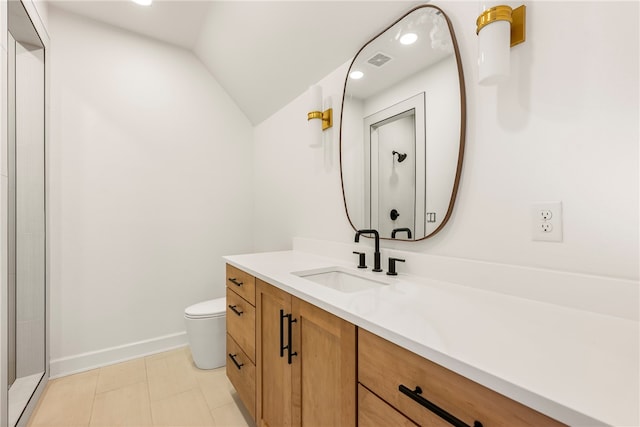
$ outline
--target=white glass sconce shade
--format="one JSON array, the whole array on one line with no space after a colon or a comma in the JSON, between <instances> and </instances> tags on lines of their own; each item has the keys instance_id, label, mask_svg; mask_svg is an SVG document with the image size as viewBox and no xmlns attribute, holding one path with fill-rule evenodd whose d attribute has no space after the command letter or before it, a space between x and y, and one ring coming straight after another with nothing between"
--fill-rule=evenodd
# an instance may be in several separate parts
<instances>
[{"instance_id":1,"label":"white glass sconce shade","mask_svg":"<svg viewBox=\"0 0 640 427\"><path fill-rule=\"evenodd\" d=\"M478 80L481 85L493 85L505 80L510 76L510 48L524 42L526 38L526 7L522 5L514 9L506 5L498 5L484 4L484 10L476 21L478 40Z\"/></svg>"},{"instance_id":2,"label":"white glass sconce shade","mask_svg":"<svg viewBox=\"0 0 640 427\"><path fill-rule=\"evenodd\" d=\"M478 35L478 80L481 85L493 85L505 80L510 76L510 38L511 26L508 21L496 21L482 28Z\"/></svg>"},{"instance_id":3,"label":"white glass sconce shade","mask_svg":"<svg viewBox=\"0 0 640 427\"><path fill-rule=\"evenodd\" d=\"M322 120L315 119L308 116L308 135L309 145L312 147L317 147L322 145L323 136L322 127ZM316 84L309 87L308 100L308 108L309 114L322 111L322 88Z\"/></svg>"},{"instance_id":4,"label":"white glass sconce shade","mask_svg":"<svg viewBox=\"0 0 640 427\"><path fill-rule=\"evenodd\" d=\"M309 89L308 100L309 98L309 111L307 115L310 146L317 147L322 145L323 137L323 131L331 128L333 124L332 117L332 108L322 111L323 105L322 87L313 84Z\"/></svg>"}]
</instances>

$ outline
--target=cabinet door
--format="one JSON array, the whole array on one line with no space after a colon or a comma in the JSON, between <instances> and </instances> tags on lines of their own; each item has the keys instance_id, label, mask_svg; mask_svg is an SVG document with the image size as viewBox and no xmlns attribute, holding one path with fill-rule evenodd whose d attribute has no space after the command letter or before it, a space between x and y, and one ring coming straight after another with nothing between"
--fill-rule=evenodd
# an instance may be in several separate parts
<instances>
[{"instance_id":1,"label":"cabinet door","mask_svg":"<svg viewBox=\"0 0 640 427\"><path fill-rule=\"evenodd\" d=\"M259 427L287 427L292 425L291 406L291 366L287 361L287 351L282 352L280 347L286 344L287 336L287 327L286 323L281 327L282 318L281 311L285 314L291 314L291 295L276 288L256 278L257 290L256 294L257 376L257 418Z\"/></svg>"},{"instance_id":2,"label":"cabinet door","mask_svg":"<svg viewBox=\"0 0 640 427\"><path fill-rule=\"evenodd\" d=\"M356 426L356 330L355 326L315 306L293 297L292 302L292 310L295 321L292 331L293 350L299 354L292 359L293 374L293 422L295 426Z\"/></svg>"}]
</instances>

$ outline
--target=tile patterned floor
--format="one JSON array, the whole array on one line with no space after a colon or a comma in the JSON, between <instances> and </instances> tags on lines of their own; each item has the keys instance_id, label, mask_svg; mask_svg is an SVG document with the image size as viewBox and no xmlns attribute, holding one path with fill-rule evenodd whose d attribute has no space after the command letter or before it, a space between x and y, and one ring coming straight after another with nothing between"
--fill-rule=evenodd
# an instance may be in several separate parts
<instances>
[{"instance_id":1,"label":"tile patterned floor","mask_svg":"<svg viewBox=\"0 0 640 427\"><path fill-rule=\"evenodd\" d=\"M163 426L180 427L194 426L229 427L253 427L254 424L226 376L225 368L204 371L197 369L193 363L189 349L185 347L175 350L125 362L53 380L49 382L29 422L28 427L116 427L120 426L139 427Z\"/></svg>"}]
</instances>

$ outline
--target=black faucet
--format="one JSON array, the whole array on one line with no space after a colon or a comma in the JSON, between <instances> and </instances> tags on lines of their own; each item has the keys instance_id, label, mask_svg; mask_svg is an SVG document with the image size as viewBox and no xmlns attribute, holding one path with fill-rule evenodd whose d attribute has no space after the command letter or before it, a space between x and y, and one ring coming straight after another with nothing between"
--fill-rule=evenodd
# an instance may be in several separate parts
<instances>
[{"instance_id":1,"label":"black faucet","mask_svg":"<svg viewBox=\"0 0 640 427\"><path fill-rule=\"evenodd\" d=\"M399 232L407 232L407 238L410 239L412 238L412 234L410 229L408 228L397 228L392 230L391 238L395 239L396 237L396 233Z\"/></svg>"},{"instance_id":2,"label":"black faucet","mask_svg":"<svg viewBox=\"0 0 640 427\"><path fill-rule=\"evenodd\" d=\"M377 230L373 229L365 229L356 231L355 238L355 243L359 242L360 236L362 234L374 234L375 242L374 263L374 267L372 271L377 272L382 272L381 265L379 243L379 234Z\"/></svg>"}]
</instances>

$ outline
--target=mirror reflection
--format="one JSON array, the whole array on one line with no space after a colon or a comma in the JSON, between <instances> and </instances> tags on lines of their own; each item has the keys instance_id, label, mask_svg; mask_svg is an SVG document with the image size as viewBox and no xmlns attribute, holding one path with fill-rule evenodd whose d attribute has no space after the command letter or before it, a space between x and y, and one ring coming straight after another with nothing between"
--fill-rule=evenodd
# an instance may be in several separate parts
<instances>
[{"instance_id":1,"label":"mirror reflection","mask_svg":"<svg viewBox=\"0 0 640 427\"><path fill-rule=\"evenodd\" d=\"M376 228L383 239L419 240L431 236L440 230L451 215L462 163L465 113L464 84L458 49L450 22L442 10L433 5L423 5L411 11L363 47L354 58L346 79L342 108L340 146L342 182L347 215L354 229Z\"/></svg>"}]
</instances>

